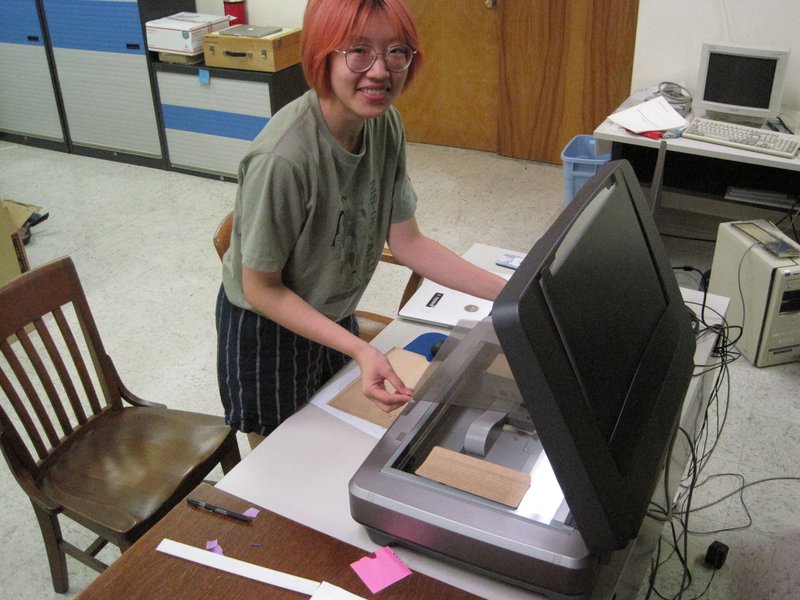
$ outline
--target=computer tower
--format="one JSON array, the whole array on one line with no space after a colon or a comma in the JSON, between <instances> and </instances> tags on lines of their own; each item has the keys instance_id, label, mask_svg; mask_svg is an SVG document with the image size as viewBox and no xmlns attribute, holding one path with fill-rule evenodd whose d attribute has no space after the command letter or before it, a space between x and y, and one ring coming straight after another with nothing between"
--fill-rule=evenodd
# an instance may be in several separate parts
<instances>
[{"instance_id":1,"label":"computer tower","mask_svg":"<svg viewBox=\"0 0 800 600\"><path fill-rule=\"evenodd\" d=\"M800 247L772 224L763 220L724 223L719 226L712 266L709 292L731 298L726 320L731 328L730 336L741 353L758 368L800 360L800 257Z\"/></svg>"}]
</instances>

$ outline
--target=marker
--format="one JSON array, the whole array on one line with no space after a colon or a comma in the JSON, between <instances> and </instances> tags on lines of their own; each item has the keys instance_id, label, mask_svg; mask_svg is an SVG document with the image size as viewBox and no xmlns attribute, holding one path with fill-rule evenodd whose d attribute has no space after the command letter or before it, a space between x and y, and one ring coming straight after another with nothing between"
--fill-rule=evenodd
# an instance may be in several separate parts
<instances>
[{"instance_id":1,"label":"marker","mask_svg":"<svg viewBox=\"0 0 800 600\"><path fill-rule=\"evenodd\" d=\"M187 502L194 507L241 521L250 523L253 519L245 515L228 510L202 501L190 498L187 498Z\"/></svg>"}]
</instances>

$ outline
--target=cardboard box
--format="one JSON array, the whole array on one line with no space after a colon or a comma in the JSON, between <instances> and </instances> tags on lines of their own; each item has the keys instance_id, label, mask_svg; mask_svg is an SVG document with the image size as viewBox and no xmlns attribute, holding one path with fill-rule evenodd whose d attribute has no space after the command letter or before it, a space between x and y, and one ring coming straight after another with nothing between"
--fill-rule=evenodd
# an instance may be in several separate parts
<instances>
[{"instance_id":1,"label":"cardboard box","mask_svg":"<svg viewBox=\"0 0 800 600\"><path fill-rule=\"evenodd\" d=\"M195 64L203 63L203 54L201 53L190 55L162 52L158 52L159 62L167 63L188 65Z\"/></svg>"},{"instance_id":2,"label":"cardboard box","mask_svg":"<svg viewBox=\"0 0 800 600\"><path fill-rule=\"evenodd\" d=\"M285 28L278 32L264 37L249 37L226 35L222 31L205 34L203 42L205 64L208 66L268 72L275 72L301 62L300 47L301 28L289 29Z\"/></svg>"},{"instance_id":3,"label":"cardboard box","mask_svg":"<svg viewBox=\"0 0 800 600\"><path fill-rule=\"evenodd\" d=\"M41 207L21 203L10 200L0 200L0 285L4 284L30 268L26 253L20 228L32 213L39 211Z\"/></svg>"},{"instance_id":4,"label":"cardboard box","mask_svg":"<svg viewBox=\"0 0 800 600\"><path fill-rule=\"evenodd\" d=\"M188 12L181 12L170 16L146 22L146 32L147 46L150 51L190 55L195 55L203 52L203 36L208 33L222 29L227 28L231 17Z\"/></svg>"}]
</instances>

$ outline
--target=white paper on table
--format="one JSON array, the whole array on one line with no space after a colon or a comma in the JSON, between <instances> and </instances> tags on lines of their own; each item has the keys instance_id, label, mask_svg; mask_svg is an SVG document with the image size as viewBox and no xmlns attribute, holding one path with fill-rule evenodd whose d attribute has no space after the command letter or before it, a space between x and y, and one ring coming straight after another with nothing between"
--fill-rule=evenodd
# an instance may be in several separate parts
<instances>
[{"instance_id":1,"label":"white paper on table","mask_svg":"<svg viewBox=\"0 0 800 600\"><path fill-rule=\"evenodd\" d=\"M686 121L667 101L662 95L632 107L613 114L607 118L613 122L635 133L641 133L647 131L662 131L684 127L688 125Z\"/></svg>"},{"instance_id":2,"label":"white paper on table","mask_svg":"<svg viewBox=\"0 0 800 600\"><path fill-rule=\"evenodd\" d=\"M157 548L158 551L234 574L312 596L320 586L320 582L313 581L222 555L165 538L160 543Z\"/></svg>"},{"instance_id":3,"label":"white paper on table","mask_svg":"<svg viewBox=\"0 0 800 600\"><path fill-rule=\"evenodd\" d=\"M317 590L311 598L311 600L364 600L364 598L327 582L322 582Z\"/></svg>"}]
</instances>

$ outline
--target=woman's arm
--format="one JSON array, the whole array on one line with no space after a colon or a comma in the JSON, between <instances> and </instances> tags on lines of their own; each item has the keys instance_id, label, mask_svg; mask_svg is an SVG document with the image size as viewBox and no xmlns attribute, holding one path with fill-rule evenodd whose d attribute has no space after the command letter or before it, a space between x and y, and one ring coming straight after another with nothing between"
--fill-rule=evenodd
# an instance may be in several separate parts
<instances>
[{"instance_id":1,"label":"woman's arm","mask_svg":"<svg viewBox=\"0 0 800 600\"><path fill-rule=\"evenodd\" d=\"M463 259L420 232L415 217L405 221L391 225L388 236L388 243L392 253L400 263L410 268L424 277L432 280L441 285L478 297L493 301L506 284L506 280Z\"/></svg>"},{"instance_id":2,"label":"woman's arm","mask_svg":"<svg viewBox=\"0 0 800 600\"><path fill-rule=\"evenodd\" d=\"M412 390L406 387L394 371L385 355L376 348L354 335L315 309L283 284L280 272L267 273L253 270L243 265L243 289L245 297L255 310L295 333L343 353L357 361L361 371L363 392L382 409L388 412L410 401ZM397 393L390 393L385 386L386 380L395 387Z\"/></svg>"}]
</instances>

